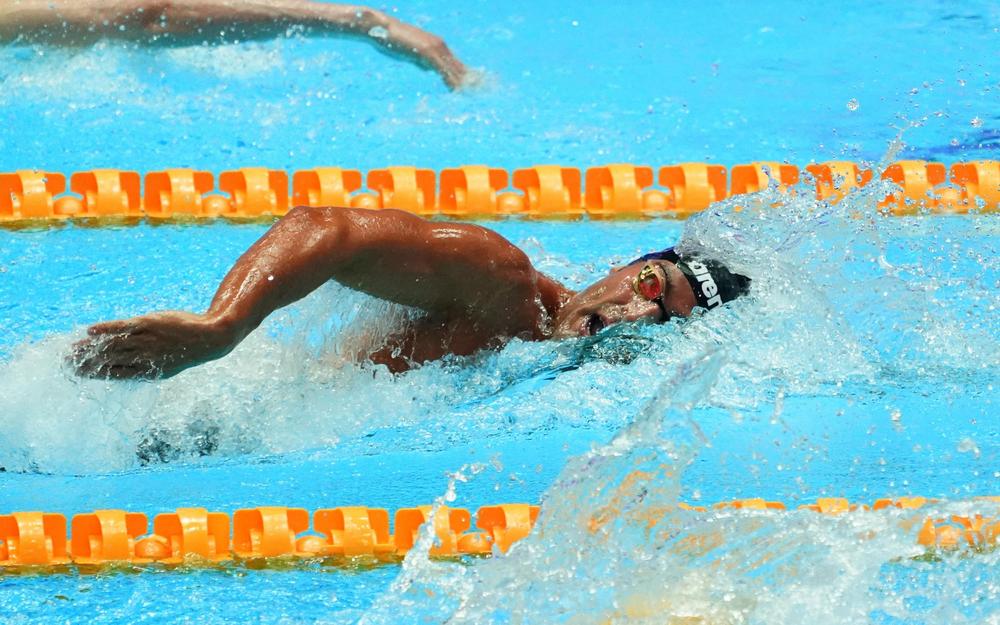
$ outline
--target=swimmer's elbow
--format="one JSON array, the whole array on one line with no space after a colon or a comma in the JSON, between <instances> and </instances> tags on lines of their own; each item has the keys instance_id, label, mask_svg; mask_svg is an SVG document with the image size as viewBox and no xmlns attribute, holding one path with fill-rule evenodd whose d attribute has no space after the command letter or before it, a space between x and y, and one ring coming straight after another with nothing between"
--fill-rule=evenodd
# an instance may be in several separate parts
<instances>
[{"instance_id":1,"label":"swimmer's elbow","mask_svg":"<svg viewBox=\"0 0 1000 625\"><path fill-rule=\"evenodd\" d=\"M276 229L280 229L281 236L296 241L296 245L302 255L308 255L323 264L334 263L352 254L351 242L353 229L347 213L350 209L327 207L316 207L298 206L291 209L276 225Z\"/></svg>"}]
</instances>

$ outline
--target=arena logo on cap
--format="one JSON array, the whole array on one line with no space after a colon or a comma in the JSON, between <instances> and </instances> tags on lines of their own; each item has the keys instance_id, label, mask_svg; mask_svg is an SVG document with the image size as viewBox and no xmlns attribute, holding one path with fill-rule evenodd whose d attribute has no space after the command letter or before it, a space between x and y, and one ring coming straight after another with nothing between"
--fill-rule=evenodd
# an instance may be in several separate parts
<instances>
[{"instance_id":1,"label":"arena logo on cap","mask_svg":"<svg viewBox=\"0 0 1000 625\"><path fill-rule=\"evenodd\" d=\"M688 266L691 270L695 278L700 282L702 292L706 299L706 307L711 308L722 304L721 296L718 291L718 287L713 277L705 265L697 261L687 261Z\"/></svg>"}]
</instances>

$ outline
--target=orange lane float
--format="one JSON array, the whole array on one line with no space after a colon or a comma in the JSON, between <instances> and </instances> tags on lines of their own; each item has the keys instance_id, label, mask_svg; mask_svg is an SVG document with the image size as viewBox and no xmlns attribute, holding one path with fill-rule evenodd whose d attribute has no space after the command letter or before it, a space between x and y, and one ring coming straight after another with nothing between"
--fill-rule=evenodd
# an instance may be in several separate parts
<instances>
[{"instance_id":1,"label":"orange lane float","mask_svg":"<svg viewBox=\"0 0 1000 625\"><path fill-rule=\"evenodd\" d=\"M29 565L48 566L64 564L70 561L67 549L66 530L66 519L63 515L38 512L16 512L10 515L0 515L0 567Z\"/></svg>"},{"instance_id":2,"label":"orange lane float","mask_svg":"<svg viewBox=\"0 0 1000 625\"><path fill-rule=\"evenodd\" d=\"M293 202L295 206L321 207L326 206L348 206L350 202L350 194L360 189L362 185L362 175L360 171L333 167L325 167L295 172L293 176Z\"/></svg>"},{"instance_id":3,"label":"orange lane float","mask_svg":"<svg viewBox=\"0 0 1000 625\"><path fill-rule=\"evenodd\" d=\"M281 216L288 212L288 176L284 171L255 167L223 172L219 177L219 189L228 194L230 205L224 215L232 217L253 218L264 216Z\"/></svg>"},{"instance_id":4,"label":"orange lane float","mask_svg":"<svg viewBox=\"0 0 1000 625\"><path fill-rule=\"evenodd\" d=\"M438 203L439 211L443 216L454 217L487 216L511 212L515 213L523 211L523 203L513 207L500 205L504 194L500 192L508 185L508 175L505 170L481 165L467 166L442 170L440 174L440 193Z\"/></svg>"},{"instance_id":5,"label":"orange lane float","mask_svg":"<svg viewBox=\"0 0 1000 625\"><path fill-rule=\"evenodd\" d=\"M378 208L394 208L425 216L434 215L437 211L435 204L435 175L431 169L419 169L410 165L369 171L366 184L378 197Z\"/></svg>"},{"instance_id":6,"label":"orange lane float","mask_svg":"<svg viewBox=\"0 0 1000 625\"><path fill-rule=\"evenodd\" d=\"M963 547L978 551L984 551L996 547L1000 533L1000 521L994 518L985 518L978 514L971 517L953 515L945 519L926 519L920 529L918 535L918 542L921 546L945 550L955 550Z\"/></svg>"},{"instance_id":7,"label":"orange lane float","mask_svg":"<svg viewBox=\"0 0 1000 625\"><path fill-rule=\"evenodd\" d=\"M237 510L233 516L233 553L240 558L262 558L292 555L311 555L300 550L296 538L309 529L309 513L304 509L267 506L250 509Z\"/></svg>"},{"instance_id":8,"label":"orange lane float","mask_svg":"<svg viewBox=\"0 0 1000 625\"><path fill-rule=\"evenodd\" d=\"M944 164L915 160L907 160L891 164L881 174L881 179L892 181L900 187L900 191L891 193L879 202L879 208L896 215L909 215L916 214L922 209L936 210L940 205L940 199L933 189L946 181L947 173Z\"/></svg>"},{"instance_id":9,"label":"orange lane float","mask_svg":"<svg viewBox=\"0 0 1000 625\"><path fill-rule=\"evenodd\" d=\"M433 556L446 556L460 554L459 543L463 535L471 526L471 516L468 510L441 506L431 518L433 508L429 506L421 506L416 508L400 509L395 516L395 542L397 551L401 554L405 554L414 547L418 539L420 527L431 519L434 532L434 540L428 553ZM462 545L479 544L474 540L469 540Z\"/></svg>"},{"instance_id":10,"label":"orange lane float","mask_svg":"<svg viewBox=\"0 0 1000 625\"><path fill-rule=\"evenodd\" d=\"M806 169L813 177L815 182L817 199L834 203L840 200L851 191L869 183L873 177L870 169L863 169L853 162L839 161L808 165Z\"/></svg>"},{"instance_id":11,"label":"orange lane float","mask_svg":"<svg viewBox=\"0 0 1000 625\"><path fill-rule=\"evenodd\" d=\"M583 212L581 201L581 178L579 169L564 167L557 165L539 165L529 168L516 170L513 175L513 185L524 194L524 208L522 214L537 218L554 217L558 218L579 217Z\"/></svg>"},{"instance_id":12,"label":"orange lane float","mask_svg":"<svg viewBox=\"0 0 1000 625\"><path fill-rule=\"evenodd\" d=\"M213 175L209 172L186 169L173 169L161 172L151 172L145 176L145 193L143 197L143 207L147 217L167 219L185 215L200 217L211 216L212 212L206 211L204 195L214 188Z\"/></svg>"},{"instance_id":13,"label":"orange lane float","mask_svg":"<svg viewBox=\"0 0 1000 625\"><path fill-rule=\"evenodd\" d=\"M315 531L323 534L324 539L315 553L319 555L338 555L350 557L389 554L395 553L395 546L389 531L389 516L387 510L378 508L354 507L341 507L339 508L318 510L314 513L313 527ZM300 549L308 550L306 539L302 539Z\"/></svg>"},{"instance_id":14,"label":"orange lane float","mask_svg":"<svg viewBox=\"0 0 1000 625\"><path fill-rule=\"evenodd\" d=\"M495 506L486 506L480 509L477 515L477 526L484 530L491 536L492 540L502 552L506 553L514 543L529 535L539 514L540 507L526 504L504 504Z\"/></svg>"},{"instance_id":15,"label":"orange lane float","mask_svg":"<svg viewBox=\"0 0 1000 625\"><path fill-rule=\"evenodd\" d=\"M984 212L994 212L1000 210L1000 161L987 161L983 160L966 163L957 163L952 165L950 172L950 182L959 189L959 205L967 210L975 208Z\"/></svg>"},{"instance_id":16,"label":"orange lane float","mask_svg":"<svg viewBox=\"0 0 1000 625\"><path fill-rule=\"evenodd\" d=\"M659 172L659 183L669 191L667 207L671 215L680 218L685 218L708 207L712 203L726 199L727 195L726 184L726 167L702 163L684 163L661 168Z\"/></svg>"},{"instance_id":17,"label":"orange lane float","mask_svg":"<svg viewBox=\"0 0 1000 625\"><path fill-rule=\"evenodd\" d=\"M785 192L799 181L799 169L794 165L775 162L755 162L749 164L733 166L730 173L731 182L730 195L756 193L767 189L772 183L776 185L779 191Z\"/></svg>"},{"instance_id":18,"label":"orange lane float","mask_svg":"<svg viewBox=\"0 0 1000 625\"><path fill-rule=\"evenodd\" d=\"M176 512L160 514L154 518L153 535L151 539L160 538L167 549L160 558L158 553L150 553L149 557L168 563L179 563L193 557L209 561L221 561L229 558L229 515L219 512L209 512L204 508L179 508Z\"/></svg>"},{"instance_id":19,"label":"orange lane float","mask_svg":"<svg viewBox=\"0 0 1000 625\"><path fill-rule=\"evenodd\" d=\"M767 501L761 498L750 498L717 503L712 508L717 509L760 510L786 510L786 506L782 502Z\"/></svg>"},{"instance_id":20,"label":"orange lane float","mask_svg":"<svg viewBox=\"0 0 1000 625\"><path fill-rule=\"evenodd\" d=\"M585 176L585 204L587 214L593 217L637 216L641 214L645 207L644 189L653 185L653 171L651 167L622 164L613 164L602 167L594 167L587 170ZM649 196L650 213L666 207L666 198L654 194Z\"/></svg>"},{"instance_id":21,"label":"orange lane float","mask_svg":"<svg viewBox=\"0 0 1000 625\"><path fill-rule=\"evenodd\" d=\"M892 507L907 510L917 509L929 503L934 503L938 500L917 496L908 496L893 499L889 498L877 499L873 504L872 509L876 511Z\"/></svg>"},{"instance_id":22,"label":"orange lane float","mask_svg":"<svg viewBox=\"0 0 1000 625\"><path fill-rule=\"evenodd\" d=\"M845 498L818 498L814 504L807 504L799 506L800 509L804 509L828 515L837 515L858 509L858 505L853 505Z\"/></svg>"},{"instance_id":23,"label":"orange lane float","mask_svg":"<svg viewBox=\"0 0 1000 625\"><path fill-rule=\"evenodd\" d=\"M541 508L527 504L503 504L480 507L475 516L475 527L482 531L471 531L473 516L464 508L421 506L397 510L390 529L390 514L386 509L357 506L316 510L311 519L306 509L269 506L238 510L232 516L199 508L182 508L155 516L151 534L145 514L120 510L102 510L74 516L68 530L64 515L40 512L17 512L0 516L0 570L22 567L96 566L119 563L142 564L193 565L242 560L267 560L271 558L370 558L395 560L413 550L426 523L432 523L433 540L428 554L435 558L504 553L532 532ZM979 552L1000 547L1000 516L964 515L918 517L908 513L939 501L915 496L879 499L870 505L833 497L798 506L799 511L810 511L829 516L901 511L899 526L903 531L916 531L917 544L932 550L968 549ZM720 502L708 507L678 503L677 508L688 513L791 513L783 502L751 498ZM1000 497L979 497L974 500L1000 512Z\"/></svg>"},{"instance_id":24,"label":"orange lane float","mask_svg":"<svg viewBox=\"0 0 1000 625\"><path fill-rule=\"evenodd\" d=\"M120 218L177 219L271 219L285 214L291 206L350 206L372 209L395 208L430 217L468 218L517 216L538 219L612 218L621 219L662 216L685 218L729 197L772 189L781 193L810 194L831 204L870 183L875 172L850 161L811 163L804 168L810 185L801 184L801 171L793 164L762 161L733 166L729 171L722 164L684 163L659 167L619 163L587 168L582 179L580 169L549 164L508 171L483 165L468 165L439 171L409 166L397 166L363 172L336 167L321 167L293 172L289 194L289 175L281 170L253 167L221 172L216 190L212 172L176 168L147 174L143 181L137 172L106 169L72 173L67 190L65 175L36 169L0 174L0 223ZM1000 208L1000 161L974 161L950 165L907 160L889 164L878 176L897 187L877 203L886 214L997 212Z\"/></svg>"},{"instance_id":25,"label":"orange lane float","mask_svg":"<svg viewBox=\"0 0 1000 625\"><path fill-rule=\"evenodd\" d=\"M65 178L63 174L28 170L22 170L17 172L0 174L0 220L25 220L63 217L56 209L54 197L65 191Z\"/></svg>"},{"instance_id":26,"label":"orange lane float","mask_svg":"<svg viewBox=\"0 0 1000 625\"><path fill-rule=\"evenodd\" d=\"M140 177L137 172L102 169L75 173L71 175L70 190L82 197L81 210L74 216L83 217L142 217L140 187Z\"/></svg>"},{"instance_id":27,"label":"orange lane float","mask_svg":"<svg viewBox=\"0 0 1000 625\"><path fill-rule=\"evenodd\" d=\"M136 540L147 532L148 522L145 514L127 512L120 510L98 510L92 513L75 515L71 523L71 549L73 561L78 564L100 564L112 562L128 562L145 563L153 560L139 556L136 552Z\"/></svg>"}]
</instances>

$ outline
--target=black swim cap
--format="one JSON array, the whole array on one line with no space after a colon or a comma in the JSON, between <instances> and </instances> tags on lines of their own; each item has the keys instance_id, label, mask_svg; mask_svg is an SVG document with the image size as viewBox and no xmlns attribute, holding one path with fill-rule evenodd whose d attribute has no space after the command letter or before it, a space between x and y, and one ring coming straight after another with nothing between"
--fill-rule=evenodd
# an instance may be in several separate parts
<instances>
[{"instance_id":1,"label":"black swim cap","mask_svg":"<svg viewBox=\"0 0 1000 625\"><path fill-rule=\"evenodd\" d=\"M700 258L694 255L682 257L672 247L664 250L647 254L633 261L664 260L675 264L684 275L693 291L699 307L709 309L714 308L748 293L751 281L749 277L732 272L721 262Z\"/></svg>"},{"instance_id":2,"label":"black swim cap","mask_svg":"<svg viewBox=\"0 0 1000 625\"><path fill-rule=\"evenodd\" d=\"M716 261L691 257L685 260L680 260L675 263L684 275L693 291L699 306L708 309L714 308L748 293L751 280L747 277L730 271L725 265Z\"/></svg>"}]
</instances>

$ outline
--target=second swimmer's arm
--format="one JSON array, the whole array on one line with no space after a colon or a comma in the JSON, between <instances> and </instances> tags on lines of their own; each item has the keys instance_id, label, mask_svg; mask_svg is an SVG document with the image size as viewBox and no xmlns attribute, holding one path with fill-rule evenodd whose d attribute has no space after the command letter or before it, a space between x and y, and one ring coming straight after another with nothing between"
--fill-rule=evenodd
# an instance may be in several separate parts
<instances>
[{"instance_id":1,"label":"second swimmer's arm","mask_svg":"<svg viewBox=\"0 0 1000 625\"><path fill-rule=\"evenodd\" d=\"M146 38L154 40L159 36L188 38L198 41L214 41L220 38L241 39L277 36L293 26L302 26L316 31L352 34L363 37L384 49L427 65L436 70L450 87L455 88L462 84L467 71L440 37L368 7L302 0L20 0L11 6L0 6L0 39L11 40L18 38L61 44L82 43L102 36L135 39Z\"/></svg>"}]
</instances>

